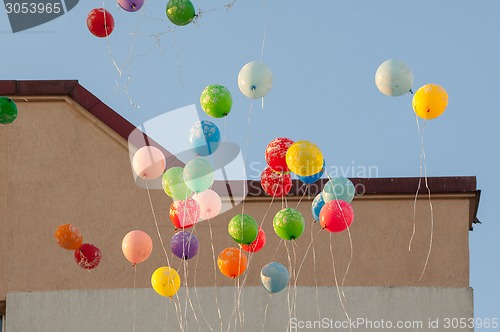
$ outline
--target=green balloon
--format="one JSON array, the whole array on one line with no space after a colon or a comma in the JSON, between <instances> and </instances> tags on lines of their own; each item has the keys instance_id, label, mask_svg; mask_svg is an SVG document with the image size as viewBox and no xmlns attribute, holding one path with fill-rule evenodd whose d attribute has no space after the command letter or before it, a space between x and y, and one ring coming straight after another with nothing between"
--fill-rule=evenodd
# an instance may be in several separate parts
<instances>
[{"instance_id":1,"label":"green balloon","mask_svg":"<svg viewBox=\"0 0 500 332\"><path fill-rule=\"evenodd\" d=\"M189 24L195 17L195 10L194 6L190 0L169 0L167 5L166 12L168 19L174 24L179 26L183 26Z\"/></svg>"},{"instance_id":2,"label":"green balloon","mask_svg":"<svg viewBox=\"0 0 500 332\"><path fill-rule=\"evenodd\" d=\"M215 176L213 168L209 161L203 158L197 157L186 164L184 168L183 175L183 179L187 187L194 192L199 193L204 191L210 188L214 182Z\"/></svg>"},{"instance_id":3,"label":"green balloon","mask_svg":"<svg viewBox=\"0 0 500 332\"><path fill-rule=\"evenodd\" d=\"M246 214L238 214L229 221L228 228L228 232L231 237L238 243L243 244L251 244L257 238L258 232L258 226L254 218Z\"/></svg>"},{"instance_id":4,"label":"green balloon","mask_svg":"<svg viewBox=\"0 0 500 332\"><path fill-rule=\"evenodd\" d=\"M14 101L11 99L7 97L0 97L0 123L3 124L9 124L13 122L17 117L18 113L17 107Z\"/></svg>"},{"instance_id":5,"label":"green balloon","mask_svg":"<svg viewBox=\"0 0 500 332\"><path fill-rule=\"evenodd\" d=\"M305 226L305 221L303 216L298 210L291 208L286 208L279 211L275 216L273 220L273 227L277 235L283 239L288 240L294 240L299 238L302 234L304 230Z\"/></svg>"},{"instance_id":6,"label":"green balloon","mask_svg":"<svg viewBox=\"0 0 500 332\"><path fill-rule=\"evenodd\" d=\"M162 181L162 186L166 194L170 197L175 200L185 200L191 196L192 192L186 185L183 179L183 167L172 167L163 174Z\"/></svg>"},{"instance_id":7,"label":"green balloon","mask_svg":"<svg viewBox=\"0 0 500 332\"><path fill-rule=\"evenodd\" d=\"M203 91L200 97L200 102L201 106L205 113L212 117L217 118L221 118L228 115L230 113L232 105L232 99L231 95L229 91L225 86L213 84L206 87Z\"/></svg>"}]
</instances>

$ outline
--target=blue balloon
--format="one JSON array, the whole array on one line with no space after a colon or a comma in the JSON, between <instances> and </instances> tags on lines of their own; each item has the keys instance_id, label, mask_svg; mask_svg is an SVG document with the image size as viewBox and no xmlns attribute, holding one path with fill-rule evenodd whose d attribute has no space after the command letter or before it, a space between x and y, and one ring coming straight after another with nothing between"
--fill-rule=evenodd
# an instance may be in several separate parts
<instances>
[{"instance_id":1,"label":"blue balloon","mask_svg":"<svg viewBox=\"0 0 500 332\"><path fill-rule=\"evenodd\" d=\"M287 286L289 279L289 272L283 264L276 262L272 262L267 264L262 268L261 273L261 282L265 289L271 293L276 293L282 290Z\"/></svg>"},{"instance_id":2,"label":"blue balloon","mask_svg":"<svg viewBox=\"0 0 500 332\"><path fill-rule=\"evenodd\" d=\"M212 154L216 151L219 146L221 139L221 135L218 127L210 121L204 120L195 123L192 127L190 132L189 139L191 147L197 155L202 156L207 156Z\"/></svg>"},{"instance_id":3,"label":"blue balloon","mask_svg":"<svg viewBox=\"0 0 500 332\"><path fill-rule=\"evenodd\" d=\"M323 193L319 193L315 198L312 203L312 209L311 207L313 217L315 221L318 221L319 219L319 215L323 206L324 206L325 202L323 198Z\"/></svg>"},{"instance_id":4,"label":"blue balloon","mask_svg":"<svg viewBox=\"0 0 500 332\"><path fill-rule=\"evenodd\" d=\"M325 160L323 160L323 166L320 172L317 173L309 176L301 176L297 175L298 179L302 182L306 184L311 184L315 182L321 178L324 173L325 169Z\"/></svg>"},{"instance_id":5,"label":"blue balloon","mask_svg":"<svg viewBox=\"0 0 500 332\"><path fill-rule=\"evenodd\" d=\"M355 188L353 184L349 179L342 177L334 177L336 178L331 178L323 188L323 198L326 203L332 200L341 200L345 201L349 203L353 200L355 193Z\"/></svg>"}]
</instances>

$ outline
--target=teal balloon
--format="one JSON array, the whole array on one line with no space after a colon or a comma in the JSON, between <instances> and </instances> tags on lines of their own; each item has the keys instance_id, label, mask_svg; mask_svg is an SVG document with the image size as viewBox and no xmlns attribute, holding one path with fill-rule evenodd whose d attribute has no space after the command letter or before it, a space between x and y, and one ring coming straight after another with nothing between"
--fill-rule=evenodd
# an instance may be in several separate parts
<instances>
[{"instance_id":1,"label":"teal balloon","mask_svg":"<svg viewBox=\"0 0 500 332\"><path fill-rule=\"evenodd\" d=\"M319 221L319 217L321 210L325 203L324 199L323 198L323 193L319 193L314 199L312 203L311 209L313 218L314 218L315 222Z\"/></svg>"},{"instance_id":2,"label":"teal balloon","mask_svg":"<svg viewBox=\"0 0 500 332\"><path fill-rule=\"evenodd\" d=\"M336 177L330 179L324 187L323 190L323 198L325 203L334 200L341 200L345 201L349 203L353 200L355 193L355 188L353 184L349 179L342 177Z\"/></svg>"},{"instance_id":3,"label":"teal balloon","mask_svg":"<svg viewBox=\"0 0 500 332\"><path fill-rule=\"evenodd\" d=\"M190 197L193 193L186 185L183 178L183 167L171 167L163 174L162 181L162 186L166 194L174 200L185 200Z\"/></svg>"},{"instance_id":4,"label":"teal balloon","mask_svg":"<svg viewBox=\"0 0 500 332\"><path fill-rule=\"evenodd\" d=\"M287 285L289 281L290 274L286 267L282 264L278 262L272 262L265 265L261 270L261 282L263 286L267 291L271 293L275 293L279 292L284 289Z\"/></svg>"},{"instance_id":5,"label":"teal balloon","mask_svg":"<svg viewBox=\"0 0 500 332\"><path fill-rule=\"evenodd\" d=\"M3 124L9 124L15 121L16 117L17 119L18 112L16 103L11 99L7 97L0 97L0 123Z\"/></svg>"},{"instance_id":6,"label":"teal balloon","mask_svg":"<svg viewBox=\"0 0 500 332\"><path fill-rule=\"evenodd\" d=\"M228 228L228 232L232 239L238 243L243 244L250 244L255 241L258 235L258 226L254 218L246 214L238 214L229 221Z\"/></svg>"},{"instance_id":7,"label":"teal balloon","mask_svg":"<svg viewBox=\"0 0 500 332\"><path fill-rule=\"evenodd\" d=\"M208 189L212 186L215 177L213 168L209 161L199 157L197 157L186 164L184 168L183 175L183 179L187 187L194 192L199 193L204 191Z\"/></svg>"},{"instance_id":8,"label":"teal balloon","mask_svg":"<svg viewBox=\"0 0 500 332\"><path fill-rule=\"evenodd\" d=\"M286 208L279 211L275 216L273 220L273 227L277 235L283 239L288 240L293 240L297 239L301 236L303 232L305 227L305 223L303 215L297 210L292 208Z\"/></svg>"}]
</instances>

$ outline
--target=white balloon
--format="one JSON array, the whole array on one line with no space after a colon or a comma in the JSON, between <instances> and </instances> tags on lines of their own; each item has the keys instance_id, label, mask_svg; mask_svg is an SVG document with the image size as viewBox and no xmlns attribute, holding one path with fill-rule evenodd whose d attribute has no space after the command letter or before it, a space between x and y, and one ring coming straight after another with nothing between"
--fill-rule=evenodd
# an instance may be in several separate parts
<instances>
[{"instance_id":1,"label":"white balloon","mask_svg":"<svg viewBox=\"0 0 500 332\"><path fill-rule=\"evenodd\" d=\"M238 77L238 86L241 92L247 97L252 99L256 99L264 97L271 90L272 86L272 73L268 66L261 62L254 61L246 64L240 71Z\"/></svg>"},{"instance_id":2,"label":"white balloon","mask_svg":"<svg viewBox=\"0 0 500 332\"><path fill-rule=\"evenodd\" d=\"M200 193L194 194L193 199L199 203L201 215L200 213L200 218L206 220L215 218L220 212L222 207L221 197L215 191L208 189Z\"/></svg>"},{"instance_id":3,"label":"white balloon","mask_svg":"<svg viewBox=\"0 0 500 332\"><path fill-rule=\"evenodd\" d=\"M376 72L375 81L377 88L384 94L390 96L400 96L408 93L412 88L414 79L413 74L409 66L403 61L395 59L390 59L380 65Z\"/></svg>"}]
</instances>

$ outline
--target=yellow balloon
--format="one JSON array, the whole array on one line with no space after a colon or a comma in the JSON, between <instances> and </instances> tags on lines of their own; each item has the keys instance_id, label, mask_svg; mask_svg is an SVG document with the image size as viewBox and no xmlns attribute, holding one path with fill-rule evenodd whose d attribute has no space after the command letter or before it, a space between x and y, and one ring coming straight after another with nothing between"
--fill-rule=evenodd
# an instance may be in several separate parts
<instances>
[{"instance_id":1,"label":"yellow balloon","mask_svg":"<svg viewBox=\"0 0 500 332\"><path fill-rule=\"evenodd\" d=\"M151 283L154 290L159 294L166 297L171 297L176 294L180 287L180 277L178 273L173 269L167 266L156 269L151 278Z\"/></svg>"},{"instance_id":2,"label":"yellow balloon","mask_svg":"<svg viewBox=\"0 0 500 332\"><path fill-rule=\"evenodd\" d=\"M448 95L445 89L439 85L433 84L427 84L418 89L416 93L414 94L412 104L415 113L420 117L427 120L433 119L439 117L445 110L447 106L448 102Z\"/></svg>"},{"instance_id":3,"label":"yellow balloon","mask_svg":"<svg viewBox=\"0 0 500 332\"><path fill-rule=\"evenodd\" d=\"M323 166L323 156L321 151L314 143L304 140L296 142L290 146L286 153L286 162L290 170L296 174L300 176L308 176L313 175L318 173L322 170Z\"/></svg>"}]
</instances>

